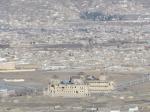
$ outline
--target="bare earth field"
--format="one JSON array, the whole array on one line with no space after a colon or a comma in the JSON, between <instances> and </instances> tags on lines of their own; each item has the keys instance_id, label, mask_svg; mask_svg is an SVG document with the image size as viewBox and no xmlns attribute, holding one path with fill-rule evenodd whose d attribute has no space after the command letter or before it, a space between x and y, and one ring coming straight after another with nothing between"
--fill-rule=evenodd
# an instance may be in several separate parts
<instances>
[{"instance_id":1,"label":"bare earth field","mask_svg":"<svg viewBox=\"0 0 150 112\"><path fill-rule=\"evenodd\" d=\"M102 95L93 97L85 98L73 98L75 99L69 98L51 98L47 96L24 96L18 97L0 98L0 112L53 112L57 111L74 112L80 112L87 111L86 109L90 107L94 107L105 108L109 106L111 108L126 108L126 105L137 105L143 109L145 110L142 112L148 112L150 111L146 109L149 109L148 105L150 104L150 89L149 85L150 83L145 83L140 85L132 87L131 87L125 91L120 91L122 92L116 91L107 95ZM32 86L36 88L46 88L47 85L49 81L52 77L57 76L62 79L69 79L69 77L73 75L77 75L80 71L62 72L55 72L41 71L37 71L35 72L5 73L1 73L0 76L1 83L7 83L3 81L4 78L13 79L25 79L25 81L20 83L11 83L11 85L19 86L24 85L22 86L30 87ZM106 74L110 77L108 79L116 82L116 84L118 83L136 79L142 77L142 74L138 73L130 73L125 74L121 73L108 73ZM96 75L100 73L94 72L90 71L92 72L88 72L85 74L92 74Z\"/></svg>"}]
</instances>

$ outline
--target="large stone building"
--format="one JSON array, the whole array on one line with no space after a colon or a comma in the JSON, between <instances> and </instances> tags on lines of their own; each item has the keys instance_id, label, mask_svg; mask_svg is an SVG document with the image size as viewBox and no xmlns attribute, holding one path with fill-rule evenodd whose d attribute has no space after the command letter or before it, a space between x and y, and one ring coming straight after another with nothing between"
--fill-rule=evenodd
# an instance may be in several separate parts
<instances>
[{"instance_id":1,"label":"large stone building","mask_svg":"<svg viewBox=\"0 0 150 112\"><path fill-rule=\"evenodd\" d=\"M71 77L69 81L63 81L56 79L58 80L51 80L51 82L48 86L47 95L54 97L87 97L92 95L93 94L109 93L110 92L114 89L114 83L112 82L106 81L106 80L103 76L102 78L101 76L102 80L94 78L85 78L86 80L83 79L75 76L76 77Z\"/></svg>"},{"instance_id":2,"label":"large stone building","mask_svg":"<svg viewBox=\"0 0 150 112\"><path fill-rule=\"evenodd\" d=\"M50 85L49 88L48 92L49 90L49 95L55 97L84 97L89 96L88 87L87 85L81 85L67 84L61 84L57 85Z\"/></svg>"},{"instance_id":3,"label":"large stone building","mask_svg":"<svg viewBox=\"0 0 150 112\"><path fill-rule=\"evenodd\" d=\"M61 81L59 82L58 80L55 80L51 81L51 82L48 87L48 95L52 96L53 97L86 97L90 95L88 90L88 86L84 84L77 84L70 82L72 81L66 82L61 82Z\"/></svg>"}]
</instances>

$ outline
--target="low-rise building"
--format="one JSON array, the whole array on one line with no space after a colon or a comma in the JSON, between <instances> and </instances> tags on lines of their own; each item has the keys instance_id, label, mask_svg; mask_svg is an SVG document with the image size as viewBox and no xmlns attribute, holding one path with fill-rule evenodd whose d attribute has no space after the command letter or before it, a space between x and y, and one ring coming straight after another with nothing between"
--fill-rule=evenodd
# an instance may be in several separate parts
<instances>
[{"instance_id":1,"label":"low-rise building","mask_svg":"<svg viewBox=\"0 0 150 112\"><path fill-rule=\"evenodd\" d=\"M15 63L13 62L4 62L0 63L0 70L15 70L16 68L15 67Z\"/></svg>"},{"instance_id":2,"label":"low-rise building","mask_svg":"<svg viewBox=\"0 0 150 112\"><path fill-rule=\"evenodd\" d=\"M98 78L94 77L94 76L90 78L88 77L87 81L86 79L86 83L88 86L89 92L92 94L106 93L110 93L114 88L114 82L112 81L108 81L106 77L107 76L102 75Z\"/></svg>"},{"instance_id":3,"label":"low-rise building","mask_svg":"<svg viewBox=\"0 0 150 112\"><path fill-rule=\"evenodd\" d=\"M97 93L107 93L111 92L114 88L114 84L113 86L114 83L112 82L97 80L90 80L92 81L87 81L87 83L89 87L90 88L88 88L90 93L92 94Z\"/></svg>"}]
</instances>

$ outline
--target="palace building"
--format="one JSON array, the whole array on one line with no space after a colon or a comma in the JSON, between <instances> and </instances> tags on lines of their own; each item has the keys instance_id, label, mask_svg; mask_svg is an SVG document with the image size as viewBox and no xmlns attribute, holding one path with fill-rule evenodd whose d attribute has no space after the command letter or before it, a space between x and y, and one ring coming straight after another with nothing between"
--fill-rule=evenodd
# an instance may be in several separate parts
<instances>
[{"instance_id":1,"label":"palace building","mask_svg":"<svg viewBox=\"0 0 150 112\"><path fill-rule=\"evenodd\" d=\"M100 79L92 78L85 78L84 80L81 78L77 76L74 76L70 78L71 79L67 81L63 81L56 79L52 79L48 86L47 92L47 96L48 95L52 97L87 97L92 95L93 94L109 93L110 92L114 89L114 83L112 82L106 81L105 78Z\"/></svg>"}]
</instances>

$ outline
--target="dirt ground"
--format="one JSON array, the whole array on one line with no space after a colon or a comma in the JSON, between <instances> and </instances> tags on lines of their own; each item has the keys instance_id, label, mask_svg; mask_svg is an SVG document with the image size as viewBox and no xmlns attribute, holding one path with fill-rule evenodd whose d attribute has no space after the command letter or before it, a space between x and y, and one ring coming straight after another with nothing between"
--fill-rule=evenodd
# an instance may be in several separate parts
<instances>
[{"instance_id":1,"label":"dirt ground","mask_svg":"<svg viewBox=\"0 0 150 112\"><path fill-rule=\"evenodd\" d=\"M75 99L67 98L51 98L48 96L26 96L6 98L0 98L0 112L54 112L58 110L53 108L56 106L57 107L59 111L72 112L76 111L80 112L81 111L82 112L88 108L93 106L96 107L106 108L107 107L114 107L118 108L127 105L138 105L142 110L143 108L143 112L149 112L150 96L150 82L135 86L130 88L125 91L116 91L108 95L102 95L93 97L85 98L73 98ZM23 79L26 81L19 83L9 83L17 86L24 85L29 86L34 85L38 85L44 88L48 86L47 85L51 78L56 77L56 76L61 79L69 79L71 75L72 76L74 75L78 75L80 71L60 72L39 71L35 71L37 72L28 72L4 73L0 73L0 83L4 83L3 79ZM145 74L139 73L107 73L106 75L108 76L108 80L112 80L117 83L123 82L131 80L134 80L143 76ZM100 74L97 72L89 71L84 74L95 75L96 75ZM82 109L78 109L81 108L82 106ZM74 108L76 109L71 109Z\"/></svg>"}]
</instances>

